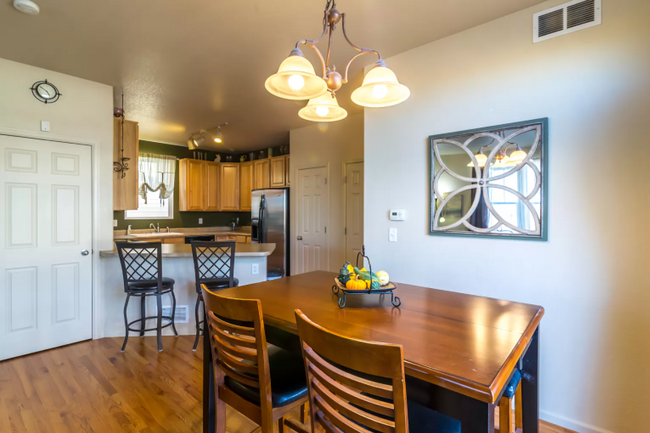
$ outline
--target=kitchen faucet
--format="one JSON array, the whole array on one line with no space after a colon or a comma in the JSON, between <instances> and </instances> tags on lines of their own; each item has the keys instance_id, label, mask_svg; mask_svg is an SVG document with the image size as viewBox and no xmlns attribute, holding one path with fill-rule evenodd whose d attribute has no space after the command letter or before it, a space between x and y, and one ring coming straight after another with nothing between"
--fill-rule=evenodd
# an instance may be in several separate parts
<instances>
[{"instance_id":1,"label":"kitchen faucet","mask_svg":"<svg viewBox=\"0 0 650 433\"><path fill-rule=\"evenodd\" d=\"M154 223L150 223L150 224L149 228L153 229L156 233L159 233L160 231L159 223L158 222L156 226L154 226Z\"/></svg>"}]
</instances>

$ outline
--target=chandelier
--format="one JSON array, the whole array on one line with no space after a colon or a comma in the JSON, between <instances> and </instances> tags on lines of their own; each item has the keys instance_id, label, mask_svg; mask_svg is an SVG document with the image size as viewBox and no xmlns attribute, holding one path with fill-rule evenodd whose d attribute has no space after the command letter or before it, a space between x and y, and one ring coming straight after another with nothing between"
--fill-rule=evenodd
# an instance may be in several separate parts
<instances>
[{"instance_id":1,"label":"chandelier","mask_svg":"<svg viewBox=\"0 0 650 433\"><path fill-rule=\"evenodd\" d=\"M309 100L307 106L300 110L299 114L303 119L319 122L330 122L340 120L347 116L346 110L340 107L336 99L336 93L348 80L349 67L356 58L368 54L375 54L378 58L373 68L365 75L362 86L354 90L351 96L352 102L364 107L386 107L398 104L406 100L410 95L409 89L398 82L395 73L387 67L379 52L373 49L359 47L351 42L346 32L345 23L346 14L338 11L334 0L327 0L323 20L323 31L320 37L314 40L305 39L298 41L288 57L281 64L277 72L266 80L265 87L272 94L281 98L292 100ZM347 64L343 75L337 71L334 65L330 66L332 35L340 21L343 34L348 44L358 52ZM321 62L322 76L317 76L313 66L304 56L299 47L301 44L306 45L316 52ZM327 35L327 52L325 58L316 46Z\"/></svg>"}]
</instances>

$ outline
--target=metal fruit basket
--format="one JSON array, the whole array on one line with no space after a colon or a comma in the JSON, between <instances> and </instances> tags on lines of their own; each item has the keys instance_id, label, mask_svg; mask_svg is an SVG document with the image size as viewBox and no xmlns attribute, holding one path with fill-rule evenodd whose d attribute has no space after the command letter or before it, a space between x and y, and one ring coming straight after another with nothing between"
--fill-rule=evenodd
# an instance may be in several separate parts
<instances>
[{"instance_id":1,"label":"metal fruit basket","mask_svg":"<svg viewBox=\"0 0 650 433\"><path fill-rule=\"evenodd\" d=\"M365 246L363 246L362 251L357 254L356 263L356 267L359 268L359 260L361 259L362 263L362 267L367 259L368 267L371 277L371 284L369 289L359 290L353 290L347 289L344 285L339 282L338 278L334 278L335 283L332 287L332 292L338 295L338 305L341 309L345 307L347 299L347 295L362 295L377 294L381 297L389 293L391 297L391 303L394 307L398 307L401 305L401 301L399 297L395 296L393 292L397 287L394 283L390 282L386 285L382 286L378 289L372 289L372 282L378 280L373 280L372 266L369 258L365 253Z\"/></svg>"}]
</instances>

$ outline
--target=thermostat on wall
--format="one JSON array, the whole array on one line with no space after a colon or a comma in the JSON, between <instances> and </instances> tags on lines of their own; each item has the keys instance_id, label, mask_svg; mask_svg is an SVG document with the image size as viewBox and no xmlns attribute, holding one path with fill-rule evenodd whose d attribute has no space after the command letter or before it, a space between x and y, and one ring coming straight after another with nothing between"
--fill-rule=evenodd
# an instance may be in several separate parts
<instances>
[{"instance_id":1,"label":"thermostat on wall","mask_svg":"<svg viewBox=\"0 0 650 433\"><path fill-rule=\"evenodd\" d=\"M404 221L405 219L405 210L390 210L389 212L390 220L393 221Z\"/></svg>"}]
</instances>

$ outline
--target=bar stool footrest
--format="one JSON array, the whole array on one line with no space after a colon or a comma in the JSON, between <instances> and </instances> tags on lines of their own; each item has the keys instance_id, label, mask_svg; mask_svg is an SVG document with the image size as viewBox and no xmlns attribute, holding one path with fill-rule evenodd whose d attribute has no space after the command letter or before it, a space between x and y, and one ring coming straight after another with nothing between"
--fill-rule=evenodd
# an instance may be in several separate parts
<instances>
[{"instance_id":1,"label":"bar stool footrest","mask_svg":"<svg viewBox=\"0 0 650 433\"><path fill-rule=\"evenodd\" d=\"M132 332L141 332L144 330L137 328L131 328L131 325L142 322L144 320L157 320L159 316L152 316L139 319L133 321L128 324L128 330ZM161 325L161 329L171 326L173 323L172 317L168 316L162 316L161 319L170 321L168 323ZM152 328L148 328L144 329L145 332L153 331L157 331L157 327Z\"/></svg>"}]
</instances>

